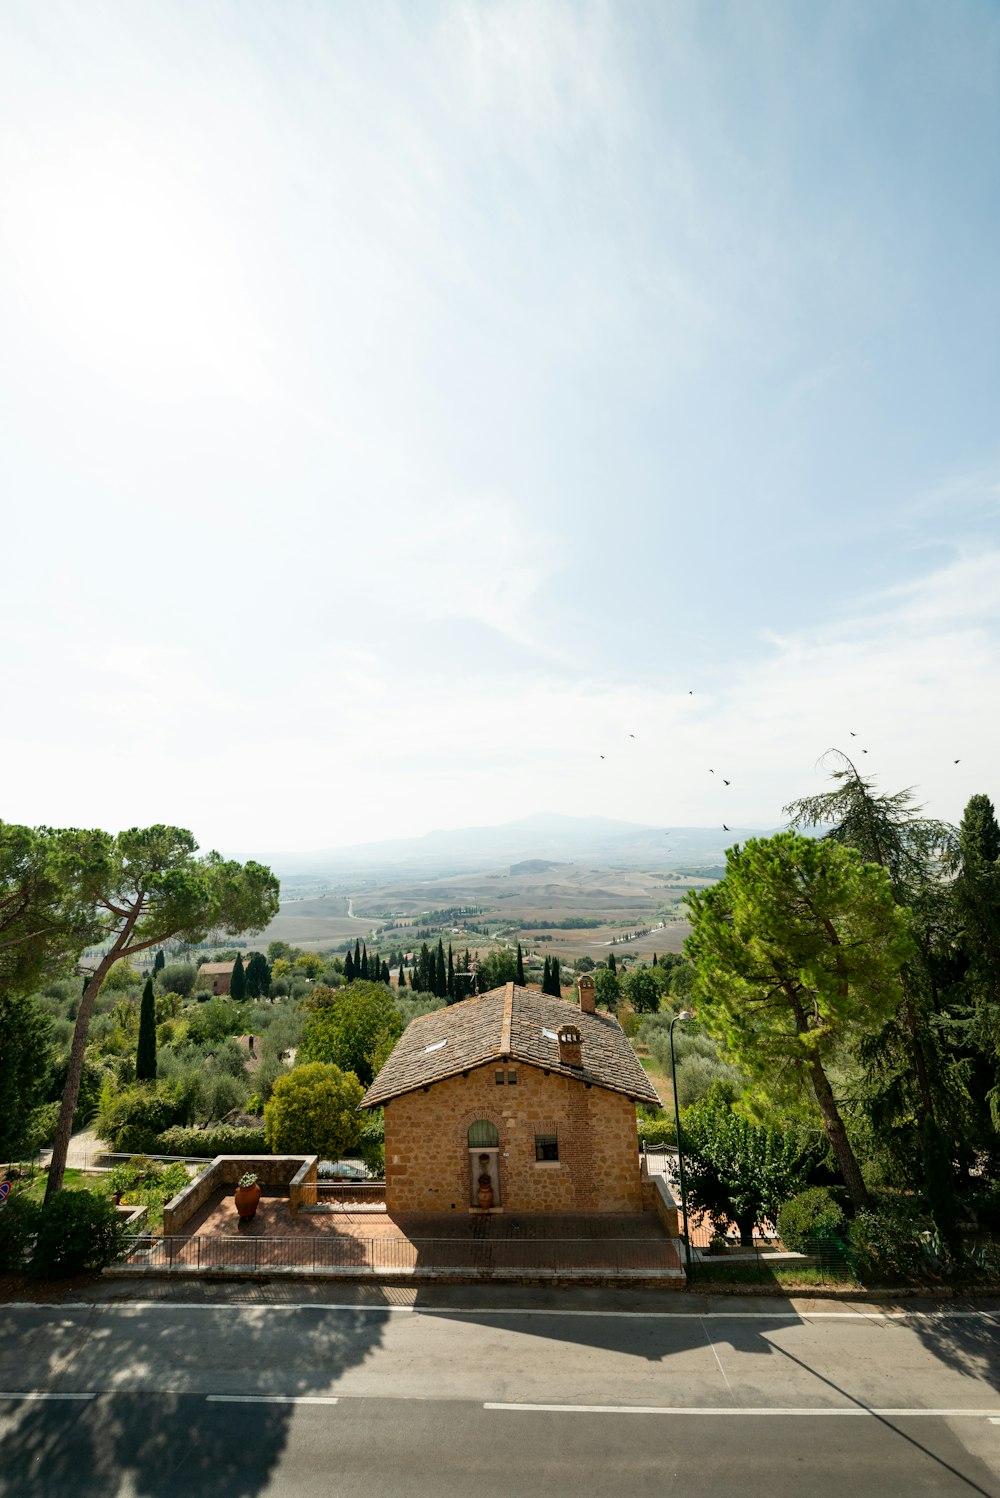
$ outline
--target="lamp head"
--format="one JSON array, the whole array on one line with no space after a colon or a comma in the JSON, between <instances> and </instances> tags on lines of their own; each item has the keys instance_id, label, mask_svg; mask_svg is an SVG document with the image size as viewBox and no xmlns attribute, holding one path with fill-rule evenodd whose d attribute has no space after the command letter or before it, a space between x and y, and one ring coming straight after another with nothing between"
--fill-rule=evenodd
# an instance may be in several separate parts
<instances>
[{"instance_id":1,"label":"lamp head","mask_svg":"<svg viewBox=\"0 0 1000 1498\"><path fill-rule=\"evenodd\" d=\"M686 1009L679 1012L677 1016L676 1016L678 1020L685 1021L694 1018L694 1012Z\"/></svg>"}]
</instances>

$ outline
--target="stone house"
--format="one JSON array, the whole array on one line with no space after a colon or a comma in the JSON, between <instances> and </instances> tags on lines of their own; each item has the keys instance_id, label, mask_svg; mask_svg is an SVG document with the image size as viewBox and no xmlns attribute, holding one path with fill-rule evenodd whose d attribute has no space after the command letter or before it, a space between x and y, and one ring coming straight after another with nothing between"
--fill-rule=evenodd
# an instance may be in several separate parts
<instances>
[{"instance_id":1,"label":"stone house","mask_svg":"<svg viewBox=\"0 0 1000 1498\"><path fill-rule=\"evenodd\" d=\"M209 988L213 995L229 995L234 962L208 962L203 964L198 968L195 984L195 990Z\"/></svg>"},{"instance_id":2,"label":"stone house","mask_svg":"<svg viewBox=\"0 0 1000 1498\"><path fill-rule=\"evenodd\" d=\"M644 1209L635 1110L637 1100L659 1105L659 1099L615 1017L594 1012L594 980L586 974L579 981L579 1006L512 983L412 1021L362 1100L362 1107L384 1107L387 1209L391 1212L511 1211L521 1213L623 1213ZM485 1176L490 1190L479 1195Z\"/></svg>"}]
</instances>

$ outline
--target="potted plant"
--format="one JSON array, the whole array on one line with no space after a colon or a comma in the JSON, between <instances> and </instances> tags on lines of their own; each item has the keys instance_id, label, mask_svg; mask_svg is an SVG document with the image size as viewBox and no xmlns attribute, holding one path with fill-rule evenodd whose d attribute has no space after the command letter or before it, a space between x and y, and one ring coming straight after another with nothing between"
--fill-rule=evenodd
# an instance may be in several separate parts
<instances>
[{"instance_id":1,"label":"potted plant","mask_svg":"<svg viewBox=\"0 0 1000 1498\"><path fill-rule=\"evenodd\" d=\"M720 1233L716 1233L712 1238L708 1247L708 1251L710 1255L717 1256L726 1254L728 1250L728 1239Z\"/></svg>"},{"instance_id":2,"label":"potted plant","mask_svg":"<svg viewBox=\"0 0 1000 1498\"><path fill-rule=\"evenodd\" d=\"M488 1169L489 1155L484 1153L479 1155L480 1172L478 1179L477 1201L480 1208L485 1209L492 1208L494 1197L492 1182Z\"/></svg>"},{"instance_id":3,"label":"potted plant","mask_svg":"<svg viewBox=\"0 0 1000 1498\"><path fill-rule=\"evenodd\" d=\"M252 1172L246 1172L241 1176L234 1195L235 1206L241 1219L250 1219L255 1215L261 1193L257 1175Z\"/></svg>"}]
</instances>

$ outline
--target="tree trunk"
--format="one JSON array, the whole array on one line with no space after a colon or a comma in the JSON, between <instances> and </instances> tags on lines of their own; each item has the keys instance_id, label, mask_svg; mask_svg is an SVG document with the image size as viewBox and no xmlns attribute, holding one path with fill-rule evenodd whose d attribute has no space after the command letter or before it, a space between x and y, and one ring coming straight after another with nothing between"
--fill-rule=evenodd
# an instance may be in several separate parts
<instances>
[{"instance_id":1,"label":"tree trunk","mask_svg":"<svg viewBox=\"0 0 1000 1498\"><path fill-rule=\"evenodd\" d=\"M56 1193L62 1189L68 1151L81 1082L89 1025L95 1001L107 974L118 960L128 934L123 934L101 961L82 996L75 1027L66 1080L53 1145L44 1201L48 1203Z\"/></svg>"},{"instance_id":2,"label":"tree trunk","mask_svg":"<svg viewBox=\"0 0 1000 1498\"><path fill-rule=\"evenodd\" d=\"M740 1236L740 1247L753 1249L753 1231L757 1217L753 1212L741 1216L737 1216L735 1220Z\"/></svg>"},{"instance_id":3,"label":"tree trunk","mask_svg":"<svg viewBox=\"0 0 1000 1498\"><path fill-rule=\"evenodd\" d=\"M870 1201L869 1194L837 1106L831 1085L820 1060L815 1057L809 1065L810 1075L815 1095L822 1114L826 1133L852 1202L856 1210L867 1207Z\"/></svg>"}]
</instances>

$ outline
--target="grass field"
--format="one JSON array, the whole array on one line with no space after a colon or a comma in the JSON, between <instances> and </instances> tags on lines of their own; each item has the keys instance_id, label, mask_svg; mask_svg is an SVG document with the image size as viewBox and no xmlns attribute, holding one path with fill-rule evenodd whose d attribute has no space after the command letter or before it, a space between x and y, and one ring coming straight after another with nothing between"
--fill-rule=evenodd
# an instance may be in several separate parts
<instances>
[{"instance_id":1,"label":"grass field","mask_svg":"<svg viewBox=\"0 0 1000 1498\"><path fill-rule=\"evenodd\" d=\"M67 1168L64 1177L64 1190L96 1189L103 1180L104 1176L87 1173L79 1169ZM38 1172L28 1186L18 1186L18 1193L40 1203L44 1198L48 1177L47 1172Z\"/></svg>"},{"instance_id":2,"label":"grass field","mask_svg":"<svg viewBox=\"0 0 1000 1498\"><path fill-rule=\"evenodd\" d=\"M673 1090L669 1074L663 1071L656 1060L649 1053L646 1047L633 1040L632 1045L649 1080L657 1091L665 1110L673 1110Z\"/></svg>"}]
</instances>

